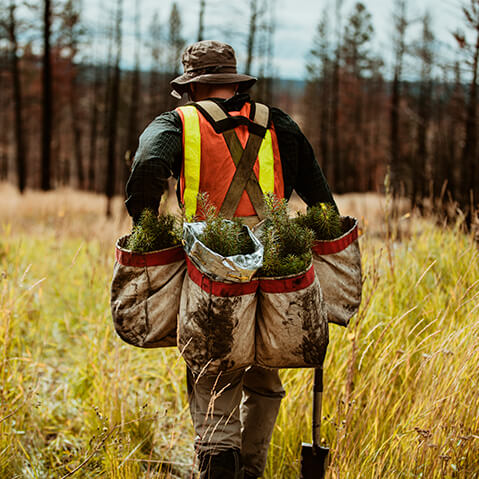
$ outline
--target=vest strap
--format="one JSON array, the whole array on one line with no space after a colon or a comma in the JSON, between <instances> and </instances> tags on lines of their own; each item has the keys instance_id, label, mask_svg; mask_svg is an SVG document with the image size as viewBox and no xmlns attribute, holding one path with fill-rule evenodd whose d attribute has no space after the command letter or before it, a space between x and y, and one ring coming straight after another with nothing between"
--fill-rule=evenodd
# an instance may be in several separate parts
<instances>
[{"instance_id":1,"label":"vest strap","mask_svg":"<svg viewBox=\"0 0 479 479\"><path fill-rule=\"evenodd\" d=\"M205 100L194 103L217 132L217 127L221 130L236 167L236 171L219 212L226 218L232 218L241 199L242 194L245 189L260 220L265 218L263 192L254 172L253 168L270 121L270 108L260 103L252 103L252 119L230 115L217 103L212 100ZM227 121L237 119L238 117L247 121L250 133L245 149L243 148L234 129L235 125L231 128L224 130ZM251 128L252 124L256 128Z\"/></svg>"},{"instance_id":2,"label":"vest strap","mask_svg":"<svg viewBox=\"0 0 479 479\"><path fill-rule=\"evenodd\" d=\"M251 170L250 175L245 188L253 207L261 221L265 217L263 192L256 176L253 170ZM244 151L240 141L234 129L223 133L224 138L232 157L233 161L237 168L241 160ZM238 203L241 198L242 190L239 194ZM226 202L227 195L225 199Z\"/></svg>"},{"instance_id":3,"label":"vest strap","mask_svg":"<svg viewBox=\"0 0 479 479\"><path fill-rule=\"evenodd\" d=\"M221 104L217 103L213 100L203 100L198 102L192 103L199 110L212 126L216 133L220 134L233 129L241 125L247 126L250 133L259 135L262 139L265 135L270 122L270 109L265 105L258 103L251 102L252 113L254 113L253 119L238 115L232 116L223 108Z\"/></svg>"},{"instance_id":4,"label":"vest strap","mask_svg":"<svg viewBox=\"0 0 479 479\"><path fill-rule=\"evenodd\" d=\"M228 219L232 218L237 208L244 190L245 190L252 173L254 174L253 169L263 139L259 136L254 134L250 134L245 148L237 165L236 170L219 213ZM259 217L260 212L256 211Z\"/></svg>"}]
</instances>

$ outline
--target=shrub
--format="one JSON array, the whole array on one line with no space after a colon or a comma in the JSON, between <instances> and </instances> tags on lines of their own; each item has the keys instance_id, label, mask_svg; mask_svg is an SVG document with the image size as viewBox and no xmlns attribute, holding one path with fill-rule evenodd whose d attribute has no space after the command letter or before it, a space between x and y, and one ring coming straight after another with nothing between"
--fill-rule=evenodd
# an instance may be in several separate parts
<instances>
[{"instance_id":1,"label":"shrub","mask_svg":"<svg viewBox=\"0 0 479 479\"><path fill-rule=\"evenodd\" d=\"M300 226L308 228L313 231L316 240L331 240L340 237L343 233L341 217L333 204L329 203L320 203L310 208L309 208L306 214L298 213L296 221Z\"/></svg>"},{"instance_id":2,"label":"shrub","mask_svg":"<svg viewBox=\"0 0 479 479\"><path fill-rule=\"evenodd\" d=\"M170 214L158 216L150 209L144 209L139 220L133 227L132 232L127 241L127 249L140 253L144 253L164 249L178 245L181 241L181 228L176 217Z\"/></svg>"},{"instance_id":3,"label":"shrub","mask_svg":"<svg viewBox=\"0 0 479 479\"><path fill-rule=\"evenodd\" d=\"M312 260L312 255L311 250L314 239L314 235L311 230L303 226L296 221L289 218L287 203L285 199L278 199L274 194L269 194L265 196L266 213L267 217L265 225L260 235L260 239L264 246L264 256L263 265L258 274L265 277L285 276L299 273L306 270Z\"/></svg>"},{"instance_id":4,"label":"shrub","mask_svg":"<svg viewBox=\"0 0 479 479\"><path fill-rule=\"evenodd\" d=\"M254 252L254 244L240 218L234 218L230 221L224 219L218 212L215 206L210 204L206 192L199 195L198 199L200 212L205 221L205 228L198 238L207 248L224 257L239 255L250 254Z\"/></svg>"}]
</instances>

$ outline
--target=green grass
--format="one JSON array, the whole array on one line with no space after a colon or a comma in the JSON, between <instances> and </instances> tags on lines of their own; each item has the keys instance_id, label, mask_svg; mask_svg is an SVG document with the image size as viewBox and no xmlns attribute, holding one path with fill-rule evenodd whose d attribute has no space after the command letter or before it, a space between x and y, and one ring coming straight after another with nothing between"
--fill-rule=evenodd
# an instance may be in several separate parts
<instances>
[{"instance_id":1,"label":"green grass","mask_svg":"<svg viewBox=\"0 0 479 479\"><path fill-rule=\"evenodd\" d=\"M112 270L114 244L109 250L98 240L44 232L34 235L3 229L0 241L0 478L61 478L85 462L74 477L91 478L134 478L191 477L194 436L187 407L184 365L175 349L139 350L125 344L115 335L109 311L109 284ZM328 478L342 479L373 478L479 478L479 252L476 244L457 227L447 231L428 222L415 220L411 236L400 243L375 240L365 235L361 240L365 278L364 298L361 311L348 330L332 325L330 345L326 360L323 435L333 454ZM298 478L301 441L310 442L311 370L286 370L281 373L287 390L272 441L265 478ZM161 461L174 463L172 475Z\"/></svg>"}]
</instances>

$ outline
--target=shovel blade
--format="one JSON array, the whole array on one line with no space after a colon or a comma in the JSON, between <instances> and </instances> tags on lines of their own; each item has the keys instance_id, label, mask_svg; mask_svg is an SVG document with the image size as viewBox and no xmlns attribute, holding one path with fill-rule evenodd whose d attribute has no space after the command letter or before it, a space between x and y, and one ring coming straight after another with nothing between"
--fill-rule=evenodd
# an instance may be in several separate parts
<instances>
[{"instance_id":1,"label":"shovel blade","mask_svg":"<svg viewBox=\"0 0 479 479\"><path fill-rule=\"evenodd\" d=\"M313 446L312 444L302 443L301 462L301 479L324 479L329 462L329 449L318 446Z\"/></svg>"}]
</instances>

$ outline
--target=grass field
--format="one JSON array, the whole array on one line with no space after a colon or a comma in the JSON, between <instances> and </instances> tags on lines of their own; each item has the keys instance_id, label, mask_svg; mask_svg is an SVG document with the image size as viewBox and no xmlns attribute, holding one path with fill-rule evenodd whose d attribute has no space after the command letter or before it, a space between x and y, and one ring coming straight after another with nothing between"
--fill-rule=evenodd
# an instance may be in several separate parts
<instances>
[{"instance_id":1,"label":"grass field","mask_svg":"<svg viewBox=\"0 0 479 479\"><path fill-rule=\"evenodd\" d=\"M1 187L0 199L0 478L141 478L194 477L193 432L187 407L184 364L175 349L140 350L124 344L114 333L109 311L109 283L112 271L114 239L130 228L119 200L115 205L116 219L105 221L103 198L68 191L46 194L30 193L21 199L12 189ZM328 478L468 478L479 478L479 249L470 236L463 234L460 223L446 230L429 221L406 215L392 226L390 236L377 236L386 220L373 198L361 208L361 198L339 198L341 210L363 217L364 233L361 239L365 281L362 309L348 329L331 326L331 340L326 362L323 435L332 452ZM285 370L281 373L287 390L270 449L266 478L298 478L301 441L310 442L311 370ZM393 233L400 224L402 233L400 243Z\"/></svg>"}]
</instances>

